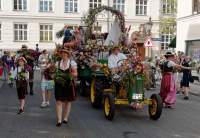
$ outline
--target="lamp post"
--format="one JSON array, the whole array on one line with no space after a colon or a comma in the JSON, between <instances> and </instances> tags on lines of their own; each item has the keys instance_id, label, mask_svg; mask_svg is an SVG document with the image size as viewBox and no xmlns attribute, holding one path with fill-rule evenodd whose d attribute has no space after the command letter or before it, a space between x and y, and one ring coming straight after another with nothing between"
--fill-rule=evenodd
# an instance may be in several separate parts
<instances>
[{"instance_id":1,"label":"lamp post","mask_svg":"<svg viewBox=\"0 0 200 138\"><path fill-rule=\"evenodd\" d=\"M151 17L150 16L149 20L145 25L146 34L149 38L151 36L151 32L153 24L152 19L151 21Z\"/></svg>"},{"instance_id":2,"label":"lamp post","mask_svg":"<svg viewBox=\"0 0 200 138\"><path fill-rule=\"evenodd\" d=\"M151 34L151 32L153 24L152 19L151 21L151 17L150 17L148 22L145 24L145 28L146 36L151 37L152 32ZM151 55L150 52L151 52L148 46L148 57L152 56Z\"/></svg>"},{"instance_id":3,"label":"lamp post","mask_svg":"<svg viewBox=\"0 0 200 138\"><path fill-rule=\"evenodd\" d=\"M81 30L80 29L81 36L81 40L82 42L80 43L85 44L85 36L87 27L84 22L81 22L81 26L80 24Z\"/></svg>"}]
</instances>

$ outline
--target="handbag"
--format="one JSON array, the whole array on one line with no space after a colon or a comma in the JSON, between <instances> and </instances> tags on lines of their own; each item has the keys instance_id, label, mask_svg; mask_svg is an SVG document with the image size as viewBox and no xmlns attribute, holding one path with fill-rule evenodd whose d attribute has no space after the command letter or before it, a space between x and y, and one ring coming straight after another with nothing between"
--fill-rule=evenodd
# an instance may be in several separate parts
<instances>
[{"instance_id":1,"label":"handbag","mask_svg":"<svg viewBox=\"0 0 200 138\"><path fill-rule=\"evenodd\" d=\"M77 91L76 82L74 78L71 78L70 84L69 87L72 94L71 98L73 98L69 100L74 101L75 101L77 97ZM70 61L69 65L70 63L69 67L70 75L72 73L71 60Z\"/></svg>"},{"instance_id":2,"label":"handbag","mask_svg":"<svg viewBox=\"0 0 200 138\"><path fill-rule=\"evenodd\" d=\"M75 79L71 80L69 88L71 92L72 96L71 94L70 98L71 96L70 101L75 101L77 98L77 89L75 80L73 80Z\"/></svg>"},{"instance_id":3,"label":"handbag","mask_svg":"<svg viewBox=\"0 0 200 138\"><path fill-rule=\"evenodd\" d=\"M3 74L3 67L0 67L0 78Z\"/></svg>"},{"instance_id":4,"label":"handbag","mask_svg":"<svg viewBox=\"0 0 200 138\"><path fill-rule=\"evenodd\" d=\"M189 77L189 81L190 83L194 83L194 80L190 71Z\"/></svg>"}]
</instances>

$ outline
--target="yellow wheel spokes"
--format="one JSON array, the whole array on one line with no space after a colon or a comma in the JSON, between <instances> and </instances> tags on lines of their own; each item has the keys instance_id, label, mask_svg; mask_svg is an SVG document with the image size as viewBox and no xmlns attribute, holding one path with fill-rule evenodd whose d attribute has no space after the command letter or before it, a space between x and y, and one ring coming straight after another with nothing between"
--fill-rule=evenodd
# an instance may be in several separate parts
<instances>
[{"instance_id":1,"label":"yellow wheel spokes","mask_svg":"<svg viewBox=\"0 0 200 138\"><path fill-rule=\"evenodd\" d=\"M152 115L155 115L157 110L157 103L155 99L152 99L152 103L150 111Z\"/></svg>"},{"instance_id":2,"label":"yellow wheel spokes","mask_svg":"<svg viewBox=\"0 0 200 138\"><path fill-rule=\"evenodd\" d=\"M90 93L91 102L94 103L95 99L95 81L93 79L91 86L91 95Z\"/></svg>"},{"instance_id":3,"label":"yellow wheel spokes","mask_svg":"<svg viewBox=\"0 0 200 138\"><path fill-rule=\"evenodd\" d=\"M108 116L110 112L110 104L109 99L110 98L106 97L104 103L105 114Z\"/></svg>"}]
</instances>

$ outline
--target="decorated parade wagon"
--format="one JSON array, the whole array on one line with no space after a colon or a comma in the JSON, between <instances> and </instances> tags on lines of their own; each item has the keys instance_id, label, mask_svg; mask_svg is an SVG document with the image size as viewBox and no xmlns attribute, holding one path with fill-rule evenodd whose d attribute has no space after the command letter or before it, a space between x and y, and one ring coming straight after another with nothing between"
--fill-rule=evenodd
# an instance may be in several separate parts
<instances>
[{"instance_id":1,"label":"decorated parade wagon","mask_svg":"<svg viewBox=\"0 0 200 138\"><path fill-rule=\"evenodd\" d=\"M126 105L131 107L136 110L139 109L143 109L146 104L149 108L149 115L151 119L155 120L159 119L162 113L162 100L158 94L152 94L150 98L145 97L144 79L145 81L144 72L144 67L141 60L140 54L138 54L137 43L133 42L129 44L127 42L127 38L130 28L128 29L125 28L125 21L124 16L121 12L110 7L102 6L94 9L90 9L88 15L83 18L85 25L86 29L83 31L84 41L79 47L72 48L74 56L78 64L78 68L80 85L79 89L81 94L85 95L89 91L91 103L94 108L99 108L103 106L104 112L106 119L111 120L114 118L115 112L117 105ZM93 34L93 28L97 15L103 11L111 12L115 16L115 20L109 33L105 40L100 38L105 38L104 36L98 34L98 35ZM114 73L109 69L108 64L108 58L109 54L113 47L118 46L122 52L126 54L128 58L124 60L118 61L119 65L117 68L118 72ZM69 39L70 41L66 43L63 43L62 47L68 47L76 45L78 41L67 38L64 36L64 40ZM66 29L65 29L56 34L58 36L65 35ZM59 48L57 48L55 54L59 55ZM87 90L90 86L90 91Z\"/></svg>"},{"instance_id":2,"label":"decorated parade wagon","mask_svg":"<svg viewBox=\"0 0 200 138\"><path fill-rule=\"evenodd\" d=\"M126 105L130 106L134 109L143 109L145 104L149 106L149 115L151 119L156 120L161 117L162 109L162 100L158 94L154 94L149 98L145 98L144 79L144 69L142 64L141 59L137 53L137 48L134 44L129 47L126 43L126 36L125 38L127 32L125 28L124 20L124 16L120 12L109 7L104 6L96 9L90 10L89 14L86 19L86 24L89 26L87 30L88 39L91 31L92 24L95 20L96 14L104 10L109 11L115 15L119 22L120 32L118 32L120 35L118 45L123 52L127 54L128 59L118 62L123 62L123 65L118 66L119 72L116 74L112 74L112 73L108 66L105 62L99 65L97 70L93 70L92 73L91 89L90 94L91 103L94 108L99 108L103 105L104 112L106 119L111 120L114 118L115 113L115 109L117 105ZM111 44L107 46L112 49L113 45ZM114 33L110 35L115 35Z\"/></svg>"}]
</instances>

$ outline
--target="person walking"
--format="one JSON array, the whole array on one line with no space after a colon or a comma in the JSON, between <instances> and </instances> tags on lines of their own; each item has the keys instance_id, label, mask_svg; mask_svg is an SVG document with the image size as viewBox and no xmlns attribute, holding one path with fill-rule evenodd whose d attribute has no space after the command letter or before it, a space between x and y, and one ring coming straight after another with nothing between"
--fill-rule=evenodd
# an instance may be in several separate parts
<instances>
[{"instance_id":1,"label":"person walking","mask_svg":"<svg viewBox=\"0 0 200 138\"><path fill-rule=\"evenodd\" d=\"M181 83L183 75L183 73L182 69L179 69L177 70L176 79L177 77L176 82L177 94L179 94L183 92L182 86ZM181 56L177 57L177 63L180 65L182 65L184 58L182 54Z\"/></svg>"},{"instance_id":2,"label":"person walking","mask_svg":"<svg viewBox=\"0 0 200 138\"><path fill-rule=\"evenodd\" d=\"M8 81L9 75L9 69L7 60L9 56L9 52L8 51L4 51L4 53L2 57L1 56L1 60L3 64L3 77L4 81Z\"/></svg>"},{"instance_id":3,"label":"person walking","mask_svg":"<svg viewBox=\"0 0 200 138\"><path fill-rule=\"evenodd\" d=\"M17 66L14 71L13 73L13 77L16 81L16 83L17 93L20 105L19 110L17 114L22 114L24 111L25 101L25 97L27 90L28 81L29 77L29 73L26 68L26 64L27 62L25 58L24 57L20 57L17 61Z\"/></svg>"},{"instance_id":4,"label":"person walking","mask_svg":"<svg viewBox=\"0 0 200 138\"><path fill-rule=\"evenodd\" d=\"M53 82L52 72L50 70L51 65L51 61L49 57L49 55L47 51L48 50L43 50L42 54L40 55L39 60L41 71L41 80L42 78L41 82L42 96L42 102L41 107L44 108L49 106L50 105L49 101L50 103L51 94L53 90L54 86L54 80Z\"/></svg>"},{"instance_id":5,"label":"person walking","mask_svg":"<svg viewBox=\"0 0 200 138\"><path fill-rule=\"evenodd\" d=\"M191 68L185 67L184 67L181 65L175 63L174 60L174 54L170 53L172 52L167 52L165 55L166 60L163 63L161 67L162 71L163 71L163 75L161 83L160 94L161 97L164 105L167 108L173 108L176 102L176 84L175 77L174 72L173 74L174 69L178 68L187 69L189 70Z\"/></svg>"},{"instance_id":6,"label":"person walking","mask_svg":"<svg viewBox=\"0 0 200 138\"><path fill-rule=\"evenodd\" d=\"M74 80L77 76L77 66L76 62L71 59L70 58L70 51L66 49L62 49L61 54L62 60L56 63L55 83L55 90L56 108L57 118L57 122L56 126L59 127L60 127L62 123L67 124L68 122L70 112L71 108L71 102L75 100L76 98L76 93L75 82ZM62 119L62 113L63 115L63 122ZM62 109L63 107L63 111Z\"/></svg>"},{"instance_id":7,"label":"person walking","mask_svg":"<svg viewBox=\"0 0 200 138\"><path fill-rule=\"evenodd\" d=\"M189 86L191 74L191 70L184 69L182 70L183 74L181 84L183 91L183 92L185 96L184 95L184 100L189 100ZM186 67L190 67L189 62L190 62L190 58L188 57L186 57L183 61L182 66Z\"/></svg>"},{"instance_id":8,"label":"person walking","mask_svg":"<svg viewBox=\"0 0 200 138\"><path fill-rule=\"evenodd\" d=\"M20 55L18 56L22 57L21 56L25 58L27 62L27 66L29 67L29 81L30 95L34 95L33 88L34 73L34 60L35 60L33 56L30 51L26 45L22 45L22 47L20 51L19 50Z\"/></svg>"}]
</instances>

